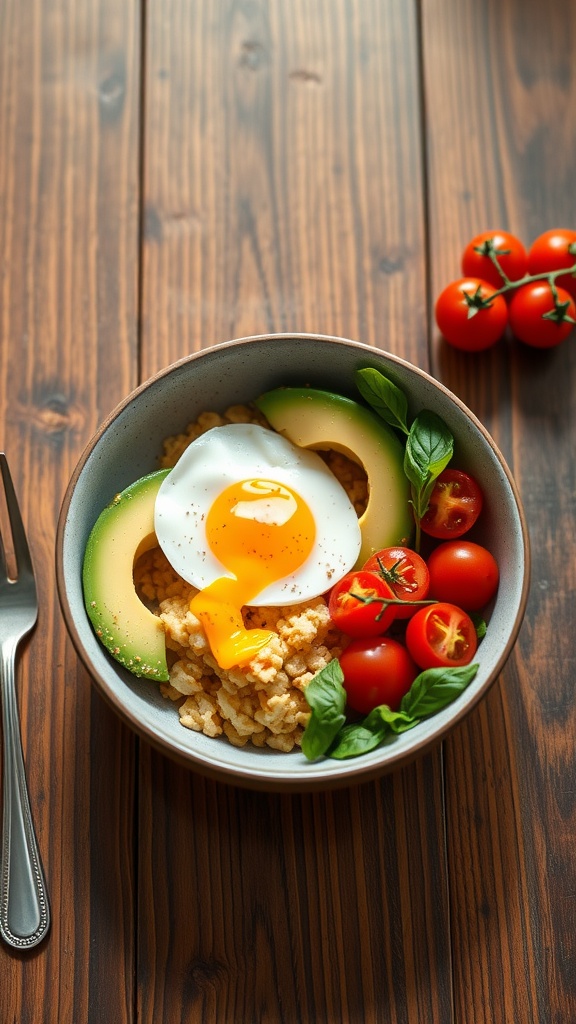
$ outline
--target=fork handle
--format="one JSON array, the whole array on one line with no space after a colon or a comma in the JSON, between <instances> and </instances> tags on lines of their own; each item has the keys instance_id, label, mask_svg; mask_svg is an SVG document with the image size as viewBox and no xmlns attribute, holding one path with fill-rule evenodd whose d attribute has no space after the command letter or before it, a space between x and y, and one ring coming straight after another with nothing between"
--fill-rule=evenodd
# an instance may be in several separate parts
<instances>
[{"instance_id":1,"label":"fork handle","mask_svg":"<svg viewBox=\"0 0 576 1024\"><path fill-rule=\"evenodd\" d=\"M3 723L3 799L2 862L0 874L0 935L10 946L22 950L39 945L50 927L50 912L46 885L34 828L27 788L15 686L15 664L16 646L3 643L0 658Z\"/></svg>"}]
</instances>

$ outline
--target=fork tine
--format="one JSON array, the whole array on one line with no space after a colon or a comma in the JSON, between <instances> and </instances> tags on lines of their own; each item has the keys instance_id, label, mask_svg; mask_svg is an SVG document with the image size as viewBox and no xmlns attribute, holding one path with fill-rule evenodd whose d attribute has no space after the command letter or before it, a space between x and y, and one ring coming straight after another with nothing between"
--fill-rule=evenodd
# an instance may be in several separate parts
<instances>
[{"instance_id":1,"label":"fork tine","mask_svg":"<svg viewBox=\"0 0 576 1024\"><path fill-rule=\"evenodd\" d=\"M21 516L18 502L5 453L0 452L0 468L2 475L5 493L7 510L9 515L15 559L17 564L18 576L27 575L33 577L33 567L26 534ZM0 541L2 563L5 563L4 546Z\"/></svg>"}]
</instances>

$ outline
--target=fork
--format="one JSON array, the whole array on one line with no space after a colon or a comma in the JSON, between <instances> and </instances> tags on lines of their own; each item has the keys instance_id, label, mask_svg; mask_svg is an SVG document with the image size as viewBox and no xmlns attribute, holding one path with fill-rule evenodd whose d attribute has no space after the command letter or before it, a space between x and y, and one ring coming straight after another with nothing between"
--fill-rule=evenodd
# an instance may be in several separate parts
<instances>
[{"instance_id":1,"label":"fork","mask_svg":"<svg viewBox=\"0 0 576 1024\"><path fill-rule=\"evenodd\" d=\"M21 950L34 947L45 937L50 925L49 901L28 797L15 685L15 666L18 643L33 629L37 619L38 607L35 581L30 553L6 456L0 452L0 466L12 536L12 545L17 567L17 579L10 578L7 569L4 544L0 535L0 684L3 722L3 815L0 884L0 936L11 946Z\"/></svg>"}]
</instances>

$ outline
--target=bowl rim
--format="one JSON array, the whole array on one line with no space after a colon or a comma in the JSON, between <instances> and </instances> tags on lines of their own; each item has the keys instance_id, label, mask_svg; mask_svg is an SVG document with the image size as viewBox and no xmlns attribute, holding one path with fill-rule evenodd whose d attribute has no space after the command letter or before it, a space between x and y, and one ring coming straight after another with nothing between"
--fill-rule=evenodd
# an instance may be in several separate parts
<instances>
[{"instance_id":1,"label":"bowl rim","mask_svg":"<svg viewBox=\"0 0 576 1024\"><path fill-rule=\"evenodd\" d=\"M371 780L404 766L441 742L460 724L485 696L500 674L516 642L524 617L529 593L531 561L529 534L523 505L515 480L501 451L485 426L457 395L426 371L400 356L378 347L336 335L296 332L249 335L217 343L194 351L159 369L129 392L105 417L84 446L73 470L63 497L57 523L55 549L55 566L58 597L68 633L77 654L97 691L130 729L159 751L190 770L220 782L263 791L295 792L337 789ZM455 710L449 723L438 727L438 736L433 730L415 738L409 749L399 751L377 764L362 765L362 757L346 762L350 770L336 775L323 775L320 761L318 774L267 777L263 768L262 775L212 764L197 758L193 751L186 753L170 746L150 727L138 720L110 688L85 651L68 595L64 565L64 544L69 511L76 485L92 452L106 431L128 406L158 382L186 364L191 364L213 352L263 342L273 343L278 340L306 340L335 343L375 358L381 357L419 376L450 399L479 431L492 451L506 478L514 499L521 532L524 570L516 614L506 642L487 680L474 696Z\"/></svg>"}]
</instances>

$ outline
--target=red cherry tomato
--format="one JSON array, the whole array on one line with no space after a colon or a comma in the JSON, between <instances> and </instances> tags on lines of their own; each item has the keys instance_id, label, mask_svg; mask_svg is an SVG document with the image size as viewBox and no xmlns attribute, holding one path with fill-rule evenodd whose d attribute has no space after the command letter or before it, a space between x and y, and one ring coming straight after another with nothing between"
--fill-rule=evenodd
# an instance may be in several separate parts
<instances>
[{"instance_id":1,"label":"red cherry tomato","mask_svg":"<svg viewBox=\"0 0 576 1024\"><path fill-rule=\"evenodd\" d=\"M465 351L481 351L495 344L505 331L508 315L506 302L502 296L496 295L493 287L480 279L471 277L453 282L446 287L437 299L435 309L436 322L443 336L452 346Z\"/></svg>"},{"instance_id":2,"label":"red cherry tomato","mask_svg":"<svg viewBox=\"0 0 576 1024\"><path fill-rule=\"evenodd\" d=\"M397 641L387 637L377 637L356 640L352 641L339 658L344 678L344 687L346 691L348 704L353 710L366 714L379 705L386 704L393 710L397 710L403 697L418 674L418 669L412 658L404 646Z\"/></svg>"},{"instance_id":3,"label":"red cherry tomato","mask_svg":"<svg viewBox=\"0 0 576 1024\"><path fill-rule=\"evenodd\" d=\"M484 608L495 595L499 580L499 572L496 560L488 550L480 545L466 540L445 541L434 549L428 559L428 566L430 577L430 595L440 601L452 603L468 611L476 611Z\"/></svg>"},{"instance_id":4,"label":"red cherry tomato","mask_svg":"<svg viewBox=\"0 0 576 1024\"><path fill-rule=\"evenodd\" d=\"M576 230L559 228L546 231L535 239L528 253L528 273L533 274L546 273L563 268L572 268L576 263ZM561 287L570 292L572 296L576 299L576 273L574 269L571 274L559 275L555 280L556 285Z\"/></svg>"},{"instance_id":5,"label":"red cherry tomato","mask_svg":"<svg viewBox=\"0 0 576 1024\"><path fill-rule=\"evenodd\" d=\"M331 590L329 600L329 611L334 624L346 634L353 637L373 637L384 633L390 626L396 615L396 606L386 604L386 599L395 599L395 594L382 577L370 571L360 570L346 574Z\"/></svg>"},{"instance_id":6,"label":"red cherry tomato","mask_svg":"<svg viewBox=\"0 0 576 1024\"><path fill-rule=\"evenodd\" d=\"M429 575L427 566L423 558L416 552L404 547L390 547L378 551L368 559L363 568L380 575L390 587L398 599L406 601L419 601L426 598L429 586ZM413 614L416 608L396 606L396 618L408 618Z\"/></svg>"},{"instance_id":7,"label":"red cherry tomato","mask_svg":"<svg viewBox=\"0 0 576 1024\"><path fill-rule=\"evenodd\" d=\"M555 300L549 284L545 280L521 286L511 300L509 308L510 326L515 336L528 345L541 348L549 348L558 345L569 335L574 325L566 316L576 320L576 304L568 292L561 288L557 288L557 302L563 310L555 313Z\"/></svg>"},{"instance_id":8,"label":"red cherry tomato","mask_svg":"<svg viewBox=\"0 0 576 1024\"><path fill-rule=\"evenodd\" d=\"M477 520L483 505L483 497L481 489L475 479L468 474L460 470L448 468L440 474L434 486L427 511L420 522L422 530L430 536L439 539L459 537L468 531Z\"/></svg>"},{"instance_id":9,"label":"red cherry tomato","mask_svg":"<svg viewBox=\"0 0 576 1024\"><path fill-rule=\"evenodd\" d=\"M413 660L423 669L438 667L457 667L471 663L477 648L477 638L475 628L470 618L463 609L449 603L438 603L421 608L408 622L406 633L406 643Z\"/></svg>"},{"instance_id":10,"label":"red cherry tomato","mask_svg":"<svg viewBox=\"0 0 576 1024\"><path fill-rule=\"evenodd\" d=\"M461 265L463 274L468 277L479 278L499 289L506 281L489 254L494 254L505 276L510 280L516 281L525 275L527 267L527 256L523 243L507 231L488 231L480 234L471 240L463 252Z\"/></svg>"}]
</instances>

